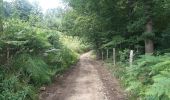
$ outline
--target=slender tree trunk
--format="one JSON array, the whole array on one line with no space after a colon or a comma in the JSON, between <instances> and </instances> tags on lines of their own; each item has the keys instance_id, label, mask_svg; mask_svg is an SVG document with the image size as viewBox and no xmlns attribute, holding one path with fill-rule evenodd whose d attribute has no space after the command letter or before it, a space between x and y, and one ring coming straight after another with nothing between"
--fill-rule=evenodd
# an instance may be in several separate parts
<instances>
[{"instance_id":1,"label":"slender tree trunk","mask_svg":"<svg viewBox=\"0 0 170 100\"><path fill-rule=\"evenodd\" d=\"M133 6L134 0L128 0L127 9L128 7L128 20L131 21L132 17L133 10Z\"/></svg>"},{"instance_id":2,"label":"slender tree trunk","mask_svg":"<svg viewBox=\"0 0 170 100\"><path fill-rule=\"evenodd\" d=\"M3 32L3 28L2 19L0 19L0 31L1 35Z\"/></svg>"},{"instance_id":3,"label":"slender tree trunk","mask_svg":"<svg viewBox=\"0 0 170 100\"><path fill-rule=\"evenodd\" d=\"M154 52L154 43L152 39L145 39L145 54L153 54ZM153 29L152 20L149 20L146 25L146 32L148 33L152 33L153 31Z\"/></svg>"}]
</instances>

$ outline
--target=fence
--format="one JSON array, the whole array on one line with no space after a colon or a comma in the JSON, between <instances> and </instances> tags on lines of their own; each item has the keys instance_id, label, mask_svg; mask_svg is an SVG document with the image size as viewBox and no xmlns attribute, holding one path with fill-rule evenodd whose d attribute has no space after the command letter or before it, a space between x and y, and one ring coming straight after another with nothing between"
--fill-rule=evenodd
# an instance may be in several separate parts
<instances>
[{"instance_id":1,"label":"fence","mask_svg":"<svg viewBox=\"0 0 170 100\"><path fill-rule=\"evenodd\" d=\"M134 54L134 50L130 50L129 55L129 66L131 67L133 64ZM114 47L112 50L112 60L114 67L116 64L116 49ZM106 60L110 59L109 58L109 49L106 49ZM105 55L104 51L101 52L102 59L104 62L104 53Z\"/></svg>"}]
</instances>

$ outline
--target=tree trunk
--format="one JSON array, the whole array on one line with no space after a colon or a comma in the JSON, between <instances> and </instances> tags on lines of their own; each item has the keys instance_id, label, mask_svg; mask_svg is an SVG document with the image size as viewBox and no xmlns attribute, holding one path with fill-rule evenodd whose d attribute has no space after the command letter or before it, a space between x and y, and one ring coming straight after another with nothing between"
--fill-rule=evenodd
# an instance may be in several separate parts
<instances>
[{"instance_id":1,"label":"tree trunk","mask_svg":"<svg viewBox=\"0 0 170 100\"><path fill-rule=\"evenodd\" d=\"M0 34L4 33L3 32L3 28L2 19L0 19Z\"/></svg>"},{"instance_id":2,"label":"tree trunk","mask_svg":"<svg viewBox=\"0 0 170 100\"><path fill-rule=\"evenodd\" d=\"M153 40L147 39L145 41L145 54L153 54L154 50L154 45Z\"/></svg>"},{"instance_id":3,"label":"tree trunk","mask_svg":"<svg viewBox=\"0 0 170 100\"><path fill-rule=\"evenodd\" d=\"M154 43L152 39L145 39L145 54L153 54L154 52ZM152 20L149 20L146 25L146 32L151 33L153 32L153 29Z\"/></svg>"},{"instance_id":4,"label":"tree trunk","mask_svg":"<svg viewBox=\"0 0 170 100\"><path fill-rule=\"evenodd\" d=\"M134 0L128 0L127 9L128 7L128 18L130 22L132 18L133 9L133 6Z\"/></svg>"}]
</instances>

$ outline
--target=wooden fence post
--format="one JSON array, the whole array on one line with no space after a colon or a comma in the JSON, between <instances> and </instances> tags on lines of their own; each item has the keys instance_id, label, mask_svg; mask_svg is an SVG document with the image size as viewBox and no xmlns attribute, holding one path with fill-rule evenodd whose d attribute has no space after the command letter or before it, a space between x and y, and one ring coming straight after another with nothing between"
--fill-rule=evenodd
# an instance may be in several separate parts
<instances>
[{"instance_id":1,"label":"wooden fence post","mask_svg":"<svg viewBox=\"0 0 170 100\"><path fill-rule=\"evenodd\" d=\"M109 53L108 55L109 52L107 48L107 61L109 57Z\"/></svg>"},{"instance_id":2,"label":"wooden fence post","mask_svg":"<svg viewBox=\"0 0 170 100\"><path fill-rule=\"evenodd\" d=\"M129 62L130 68L132 66L133 62L133 50L130 50Z\"/></svg>"},{"instance_id":3,"label":"wooden fence post","mask_svg":"<svg viewBox=\"0 0 170 100\"><path fill-rule=\"evenodd\" d=\"M116 57L115 52L115 48L113 48L113 61L114 67L116 64Z\"/></svg>"},{"instance_id":4,"label":"wooden fence post","mask_svg":"<svg viewBox=\"0 0 170 100\"><path fill-rule=\"evenodd\" d=\"M104 60L103 55L103 50L102 53L102 60Z\"/></svg>"}]
</instances>

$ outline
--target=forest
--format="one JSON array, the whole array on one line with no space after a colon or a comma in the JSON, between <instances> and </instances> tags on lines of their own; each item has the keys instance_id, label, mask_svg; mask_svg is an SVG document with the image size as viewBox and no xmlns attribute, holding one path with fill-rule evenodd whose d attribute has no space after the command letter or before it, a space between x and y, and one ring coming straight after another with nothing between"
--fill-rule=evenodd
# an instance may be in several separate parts
<instances>
[{"instance_id":1,"label":"forest","mask_svg":"<svg viewBox=\"0 0 170 100\"><path fill-rule=\"evenodd\" d=\"M36 1L31 3L29 0L13 0L9 2L8 0L0 0L0 100L38 100L39 88L45 85L49 85L53 83L56 76L60 76L61 75L79 61L80 55L92 49L97 60L101 60L104 52L104 58L103 63L120 82L121 86L126 90L128 100L170 100L170 40L170 0L65 0L61 1L66 5L64 8L59 8L47 9L45 13ZM130 50L134 50L134 57L132 66L129 66L129 54ZM116 50L116 65L113 66L112 51L114 47ZM106 52L108 49L108 59L106 56Z\"/></svg>"}]
</instances>

